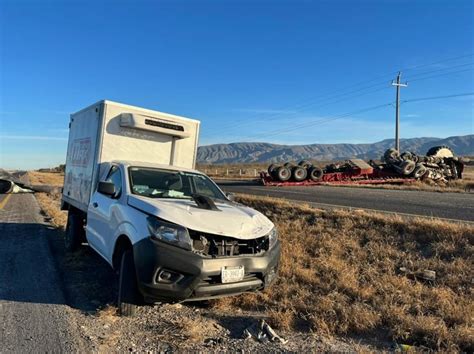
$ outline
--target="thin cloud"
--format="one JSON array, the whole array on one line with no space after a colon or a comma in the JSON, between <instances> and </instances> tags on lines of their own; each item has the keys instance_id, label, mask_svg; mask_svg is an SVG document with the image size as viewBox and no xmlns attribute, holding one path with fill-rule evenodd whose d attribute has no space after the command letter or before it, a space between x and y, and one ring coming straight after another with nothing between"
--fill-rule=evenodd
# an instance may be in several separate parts
<instances>
[{"instance_id":1,"label":"thin cloud","mask_svg":"<svg viewBox=\"0 0 474 354\"><path fill-rule=\"evenodd\" d=\"M59 137L43 136L39 136L19 135L0 135L0 139L11 140L32 140L51 141L51 140L58 141L66 141L69 139L66 137Z\"/></svg>"}]
</instances>

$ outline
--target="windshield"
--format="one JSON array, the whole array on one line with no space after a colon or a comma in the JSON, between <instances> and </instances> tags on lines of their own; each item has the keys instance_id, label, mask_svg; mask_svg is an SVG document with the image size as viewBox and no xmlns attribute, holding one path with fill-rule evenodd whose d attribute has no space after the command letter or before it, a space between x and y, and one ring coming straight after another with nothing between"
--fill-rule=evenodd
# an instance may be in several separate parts
<instances>
[{"instance_id":1,"label":"windshield","mask_svg":"<svg viewBox=\"0 0 474 354\"><path fill-rule=\"evenodd\" d=\"M133 194L154 198L163 198L190 199L193 194L200 194L215 199L227 200L225 196L219 189L207 176L195 173L159 169L135 167L131 167L129 170L131 190Z\"/></svg>"}]
</instances>

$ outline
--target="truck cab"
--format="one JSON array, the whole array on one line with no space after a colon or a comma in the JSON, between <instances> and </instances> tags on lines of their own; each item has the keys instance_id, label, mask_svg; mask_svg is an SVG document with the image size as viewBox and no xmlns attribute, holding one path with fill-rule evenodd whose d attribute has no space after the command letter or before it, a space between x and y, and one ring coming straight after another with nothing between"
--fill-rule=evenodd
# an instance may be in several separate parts
<instances>
[{"instance_id":1,"label":"truck cab","mask_svg":"<svg viewBox=\"0 0 474 354\"><path fill-rule=\"evenodd\" d=\"M178 159L195 161L197 132L186 119L175 116L164 121L160 112L146 113L135 107L119 106L119 110L112 110L106 105L121 105L104 101L91 109L99 115L96 122L90 108L81 114L72 116L63 198L63 208L69 211L65 240L66 248L73 252L84 240L119 273L118 307L122 315L133 315L140 303L175 302L201 300L261 290L269 286L275 280L280 256L280 246L275 227L271 221L257 211L235 202L231 195L227 195L207 176L193 168L172 163ZM152 147L160 156L155 156L139 146L140 133L130 131L130 114L138 131L147 129L147 138L154 137ZM121 126L127 130L117 133L110 122L118 118L119 126L125 116L129 121ZM122 137L119 142L123 146L109 146L118 136ZM185 144L177 144L177 138L194 140ZM145 157L145 161L136 161L122 157ZM148 127L139 123L157 117ZM87 148L81 147L82 141L89 141ZM109 117L104 111L108 109L114 113ZM176 125L182 127L176 136ZM173 155L163 156L163 150ZM109 151L108 156L103 154L104 150ZM98 128L87 127L88 123ZM89 130L89 136L83 136ZM114 156L119 159L106 158Z\"/></svg>"}]
</instances>

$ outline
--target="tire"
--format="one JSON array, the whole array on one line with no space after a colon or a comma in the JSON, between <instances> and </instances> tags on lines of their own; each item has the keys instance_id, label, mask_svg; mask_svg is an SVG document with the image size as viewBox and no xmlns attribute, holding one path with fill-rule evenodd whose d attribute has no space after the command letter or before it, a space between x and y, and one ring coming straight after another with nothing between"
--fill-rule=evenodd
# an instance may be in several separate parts
<instances>
[{"instance_id":1,"label":"tire","mask_svg":"<svg viewBox=\"0 0 474 354\"><path fill-rule=\"evenodd\" d=\"M323 171L321 168L314 166L310 168L308 172L309 172L309 179L311 179L313 181L320 181L323 176Z\"/></svg>"},{"instance_id":2,"label":"tire","mask_svg":"<svg viewBox=\"0 0 474 354\"><path fill-rule=\"evenodd\" d=\"M275 170L277 167L278 169L278 165L274 164L271 164L268 168L267 170L269 175L271 176Z\"/></svg>"},{"instance_id":3,"label":"tire","mask_svg":"<svg viewBox=\"0 0 474 354\"><path fill-rule=\"evenodd\" d=\"M412 161L404 161L397 167L397 171L398 169L400 173L406 176L410 175L414 170L416 166L416 164Z\"/></svg>"},{"instance_id":4,"label":"tire","mask_svg":"<svg viewBox=\"0 0 474 354\"><path fill-rule=\"evenodd\" d=\"M278 180L284 182L284 181L288 181L291 177L291 173L289 169L287 168L288 167L282 166L278 168L277 168L275 173Z\"/></svg>"},{"instance_id":5,"label":"tire","mask_svg":"<svg viewBox=\"0 0 474 354\"><path fill-rule=\"evenodd\" d=\"M443 146L445 145L441 146L436 146L429 149L426 155L428 156L443 157L454 157L454 154L452 150L447 146Z\"/></svg>"},{"instance_id":6,"label":"tire","mask_svg":"<svg viewBox=\"0 0 474 354\"><path fill-rule=\"evenodd\" d=\"M398 151L395 149L391 148L391 149L386 150L383 157L384 161L389 164L393 164L400 159L400 155Z\"/></svg>"},{"instance_id":7,"label":"tire","mask_svg":"<svg viewBox=\"0 0 474 354\"><path fill-rule=\"evenodd\" d=\"M427 168L423 165L421 164L417 164L413 172L413 177L417 179L419 179L423 177L426 173L427 172Z\"/></svg>"},{"instance_id":8,"label":"tire","mask_svg":"<svg viewBox=\"0 0 474 354\"><path fill-rule=\"evenodd\" d=\"M290 169L296 165L292 162L286 162L283 166L289 169Z\"/></svg>"},{"instance_id":9,"label":"tire","mask_svg":"<svg viewBox=\"0 0 474 354\"><path fill-rule=\"evenodd\" d=\"M305 160L301 160L298 164L298 166L300 166L306 169L310 168L312 165L309 161Z\"/></svg>"},{"instance_id":10,"label":"tire","mask_svg":"<svg viewBox=\"0 0 474 354\"><path fill-rule=\"evenodd\" d=\"M139 294L134 262L132 250L126 250L122 256L119 274L119 286L118 299L117 303L120 316L134 316L140 303L140 292Z\"/></svg>"},{"instance_id":11,"label":"tire","mask_svg":"<svg viewBox=\"0 0 474 354\"><path fill-rule=\"evenodd\" d=\"M307 176L307 171L304 167L298 166L297 166L292 169L292 176L295 181L299 182L305 180Z\"/></svg>"},{"instance_id":12,"label":"tire","mask_svg":"<svg viewBox=\"0 0 474 354\"><path fill-rule=\"evenodd\" d=\"M407 160L413 161L413 154L409 152L403 152L400 156L401 159L405 161L409 161Z\"/></svg>"},{"instance_id":13,"label":"tire","mask_svg":"<svg viewBox=\"0 0 474 354\"><path fill-rule=\"evenodd\" d=\"M73 212L74 211L69 211L68 214L67 224L64 238L65 246L66 251L71 252L76 251L79 247L84 237L84 234L82 218L78 214Z\"/></svg>"}]
</instances>

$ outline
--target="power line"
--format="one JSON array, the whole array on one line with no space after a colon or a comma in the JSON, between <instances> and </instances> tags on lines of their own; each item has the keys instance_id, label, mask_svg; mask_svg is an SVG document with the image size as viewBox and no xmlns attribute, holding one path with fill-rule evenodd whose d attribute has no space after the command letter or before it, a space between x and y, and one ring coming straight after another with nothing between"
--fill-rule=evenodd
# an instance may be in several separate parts
<instances>
[{"instance_id":1,"label":"power line","mask_svg":"<svg viewBox=\"0 0 474 354\"><path fill-rule=\"evenodd\" d=\"M473 96L474 94L474 92L470 92L468 93L455 94L449 95L439 96L435 96L419 98L412 99L406 100L401 101L401 103L419 102L420 101L432 100L448 98L460 97L467 96Z\"/></svg>"},{"instance_id":2,"label":"power line","mask_svg":"<svg viewBox=\"0 0 474 354\"><path fill-rule=\"evenodd\" d=\"M350 112L335 116L329 116L323 119L311 122L307 122L294 126L272 131L268 133L249 136L247 137L251 138L268 137L279 135L284 133L293 131L301 128L305 128L322 124L351 116L362 113L375 110L392 105L392 103L386 103ZM404 100L400 103L406 103L422 101L427 100L432 100L466 96L470 96L474 95L474 92L470 92L468 93L464 93L448 95L438 96L434 96Z\"/></svg>"},{"instance_id":3,"label":"power line","mask_svg":"<svg viewBox=\"0 0 474 354\"><path fill-rule=\"evenodd\" d=\"M360 95L353 96L353 94L359 92L386 84L385 81L353 90L346 91L350 88L357 87L365 83L373 82L378 79L388 77L389 75L393 75L394 72L376 77L369 80L365 80L353 85L351 85L343 89L339 89L323 95L319 95L308 100L304 100L305 104L299 104L282 108L282 110L292 108L297 110L289 116L292 117L299 113L312 107L313 109L337 103L367 94L380 91L387 88L382 88L359 94ZM416 70L420 68L474 56L474 52L470 54L458 56L423 64L413 66L402 69L404 70ZM250 116L256 118L261 117L260 121L266 121L270 120L274 121L278 119L278 117L285 119L289 118L286 114L276 113L264 116L261 113L257 113ZM458 65L434 70L413 75L415 77L426 74L436 72L448 70L455 68L474 64L474 63L467 63ZM451 72L425 77L417 78L409 81L410 82L459 73L469 71L470 69ZM228 126L224 126L223 129L230 129L253 124L255 120L235 123ZM345 97L338 100L324 103L315 107L314 106L322 101L322 102L336 99L334 98ZM317 100L314 98L320 98Z\"/></svg>"},{"instance_id":4,"label":"power line","mask_svg":"<svg viewBox=\"0 0 474 354\"><path fill-rule=\"evenodd\" d=\"M250 137L267 137L272 136L279 135L286 132L293 131L297 129L304 128L326 123L332 121L344 118L353 115L370 111L389 106L393 103L386 103L384 104L378 105L365 108L335 116L330 116L314 121L310 122L306 122L295 126L285 128L272 131L268 133L255 135Z\"/></svg>"}]
</instances>

